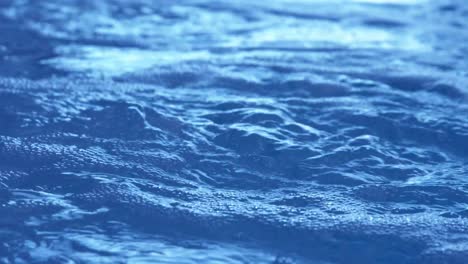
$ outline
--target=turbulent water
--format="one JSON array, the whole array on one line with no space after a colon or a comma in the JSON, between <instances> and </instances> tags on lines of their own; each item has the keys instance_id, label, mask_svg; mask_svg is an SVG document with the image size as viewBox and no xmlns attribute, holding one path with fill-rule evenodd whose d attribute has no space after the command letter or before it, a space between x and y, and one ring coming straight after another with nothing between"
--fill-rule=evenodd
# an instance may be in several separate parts
<instances>
[{"instance_id":1,"label":"turbulent water","mask_svg":"<svg viewBox=\"0 0 468 264\"><path fill-rule=\"evenodd\" d=\"M468 263L468 6L465 1L367 0L330 1L280 0L271 1L143 0L1 0L0 5L0 263L380 263Z\"/></svg>"}]
</instances>

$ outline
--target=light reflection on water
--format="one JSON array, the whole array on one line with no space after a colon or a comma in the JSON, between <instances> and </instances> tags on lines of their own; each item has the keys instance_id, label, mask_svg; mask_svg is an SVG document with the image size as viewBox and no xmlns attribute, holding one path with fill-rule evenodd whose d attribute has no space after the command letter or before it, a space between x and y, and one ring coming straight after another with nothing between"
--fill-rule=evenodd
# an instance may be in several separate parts
<instances>
[{"instance_id":1,"label":"light reflection on water","mask_svg":"<svg viewBox=\"0 0 468 264\"><path fill-rule=\"evenodd\" d=\"M112 12L103 12L98 8L94 13L77 16L70 20L66 17L56 16L61 26L54 29L55 25L48 25L44 33L66 38L75 36L67 36L67 31L90 34L95 34L100 37L133 40L146 47L115 47L111 45L61 45L56 48L57 57L44 60L43 63L57 68L77 72L93 72L108 76L112 76L144 70L155 66L197 61L208 61L230 60L233 56L242 57L268 57L272 54L254 50L247 54L240 55L229 50L262 49L282 49L285 55L287 49L298 49L313 51L318 48L354 49L383 51L387 50L427 52L431 50L430 44L421 40L422 33L419 29L410 27L416 18L414 14L403 15L395 21L391 13L397 14L399 10L387 13L385 9L377 9L380 13L368 13L364 7L357 6L349 2L341 4L345 7L340 9L343 14L334 14L327 8L332 4L323 2L296 2L305 5L304 9L313 13L292 9L290 16L283 16L280 20L276 15L268 14L280 12L283 7L278 2L273 5L254 3L248 15L256 18L248 20L242 13L235 12L240 5L235 3L228 5L235 9L212 12L196 7L173 5L164 8L175 15L184 17L176 23L168 23L162 15L152 14L150 8L143 8L138 11L141 15L120 19L114 18ZM390 1L409 4L415 1ZM321 14L325 11L330 13L330 17ZM224 49L225 52L212 52ZM389 1L379 1L387 4ZM158 45L159 41L165 44ZM68 11L74 13L78 10Z\"/></svg>"}]
</instances>

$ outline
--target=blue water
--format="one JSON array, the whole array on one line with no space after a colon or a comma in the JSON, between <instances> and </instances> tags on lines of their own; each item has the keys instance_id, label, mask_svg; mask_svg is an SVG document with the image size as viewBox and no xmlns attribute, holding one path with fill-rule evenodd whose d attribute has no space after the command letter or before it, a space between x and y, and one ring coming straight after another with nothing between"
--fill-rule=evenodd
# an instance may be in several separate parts
<instances>
[{"instance_id":1,"label":"blue water","mask_svg":"<svg viewBox=\"0 0 468 264\"><path fill-rule=\"evenodd\" d=\"M316 264L346 263L467 264L468 258L468 6L464 0L331 0L327 1L285 0L257 1L159 0L0 0L0 263L223 263Z\"/></svg>"}]
</instances>

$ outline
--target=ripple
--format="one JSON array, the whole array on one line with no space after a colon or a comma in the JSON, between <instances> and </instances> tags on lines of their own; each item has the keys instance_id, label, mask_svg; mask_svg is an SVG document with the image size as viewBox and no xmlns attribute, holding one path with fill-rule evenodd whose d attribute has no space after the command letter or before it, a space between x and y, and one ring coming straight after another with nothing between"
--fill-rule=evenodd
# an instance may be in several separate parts
<instances>
[{"instance_id":1,"label":"ripple","mask_svg":"<svg viewBox=\"0 0 468 264\"><path fill-rule=\"evenodd\" d=\"M0 5L0 30L6 37L0 41L0 212L0 263L114 263L127 262L200 263L465 263L468 242L467 155L468 144L466 71L463 23L464 9L461 1L378 0L330 1L277 0L266 3L244 1L211 3L197 0L155 3L146 0L128 1L72 1L54 0L49 2L8 0Z\"/></svg>"}]
</instances>

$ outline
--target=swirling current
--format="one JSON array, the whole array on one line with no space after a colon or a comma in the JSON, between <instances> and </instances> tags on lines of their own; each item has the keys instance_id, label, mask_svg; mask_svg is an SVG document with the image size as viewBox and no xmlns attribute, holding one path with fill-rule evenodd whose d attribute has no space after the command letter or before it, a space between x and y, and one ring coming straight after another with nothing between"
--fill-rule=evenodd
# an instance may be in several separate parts
<instances>
[{"instance_id":1,"label":"swirling current","mask_svg":"<svg viewBox=\"0 0 468 264\"><path fill-rule=\"evenodd\" d=\"M269 1L147 0L1 0L0 5L0 263L268 263L272 264L311 263L435 263L468 264L468 6L464 0L273 0Z\"/></svg>"}]
</instances>

